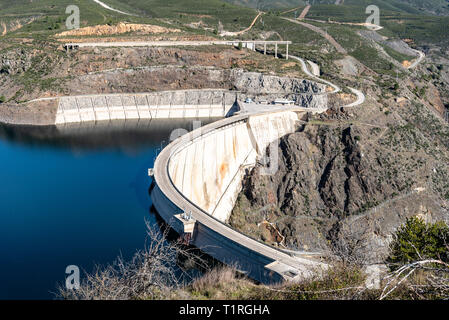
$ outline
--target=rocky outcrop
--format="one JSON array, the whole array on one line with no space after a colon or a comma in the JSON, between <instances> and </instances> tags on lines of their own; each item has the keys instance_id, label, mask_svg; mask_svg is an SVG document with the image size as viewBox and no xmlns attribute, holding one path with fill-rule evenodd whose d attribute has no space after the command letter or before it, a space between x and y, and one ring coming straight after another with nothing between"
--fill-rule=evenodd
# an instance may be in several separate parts
<instances>
[{"instance_id":1,"label":"rocky outcrop","mask_svg":"<svg viewBox=\"0 0 449 320\"><path fill-rule=\"evenodd\" d=\"M56 114L58 105L56 100L50 100L46 101L32 102L28 104L20 105L4 104L0 104L0 122L4 123L22 125L27 125L31 124L36 125L53 125L55 122Z\"/></svg>"},{"instance_id":2,"label":"rocky outcrop","mask_svg":"<svg viewBox=\"0 0 449 320\"><path fill-rule=\"evenodd\" d=\"M0 55L0 75L13 75L27 71L32 65L32 61L35 55L31 52L25 52L23 49L17 48L10 51L4 52L6 53Z\"/></svg>"},{"instance_id":3,"label":"rocky outcrop","mask_svg":"<svg viewBox=\"0 0 449 320\"><path fill-rule=\"evenodd\" d=\"M325 92L325 85L301 79L286 77L282 77L260 74L262 73L250 72L246 72L242 70L239 70L232 73L233 84L236 89L251 94L288 93L312 93L316 94Z\"/></svg>"},{"instance_id":4,"label":"rocky outcrop","mask_svg":"<svg viewBox=\"0 0 449 320\"><path fill-rule=\"evenodd\" d=\"M406 155L393 144L393 136L400 135L409 151L426 142L411 128L391 129L360 126L329 121L334 118L341 120L350 117L346 114L329 112L323 124L307 124L298 132L283 137L279 142L279 169L273 176L260 175L261 163L248 173L243 183L243 188L229 222L234 227L247 234L276 246L293 250L301 250L340 253L345 250L344 254L361 259L365 262L376 263L388 254L388 244L394 231L410 216L421 215L431 221L449 219L447 203L443 201L449 186L443 182L435 179L429 182L432 172L426 155L418 151L411 157ZM266 228L267 222L275 227L284 238L282 242L278 242L279 237L272 237L273 232ZM449 166L446 162L443 170L449 171Z\"/></svg>"}]
</instances>

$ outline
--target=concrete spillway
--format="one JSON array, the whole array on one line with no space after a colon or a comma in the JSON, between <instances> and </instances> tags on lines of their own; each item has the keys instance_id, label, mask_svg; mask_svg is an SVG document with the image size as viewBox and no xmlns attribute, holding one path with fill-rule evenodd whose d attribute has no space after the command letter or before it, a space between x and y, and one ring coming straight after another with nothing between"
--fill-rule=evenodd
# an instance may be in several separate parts
<instances>
[{"instance_id":1,"label":"concrete spillway","mask_svg":"<svg viewBox=\"0 0 449 320\"><path fill-rule=\"evenodd\" d=\"M112 94L80 96L60 97L57 110L55 124L73 123L80 122L138 119L203 118L224 117L233 105L236 99L236 94L225 90L210 89L212 90L190 90L164 91L151 93L133 94Z\"/></svg>"},{"instance_id":2,"label":"concrete spillway","mask_svg":"<svg viewBox=\"0 0 449 320\"><path fill-rule=\"evenodd\" d=\"M154 171L155 185L151 193L153 203L162 218L180 234L187 237L189 242L222 262L235 265L251 277L265 283L277 282L284 279L299 280L321 271L327 267L320 262L306 258L293 257L277 249L250 238L224 224L231 212L240 189L245 169L254 166L269 144L285 134L295 131L299 117L298 113L290 111L254 115L243 115L221 120L194 131L176 140L164 149L156 160ZM183 212L192 213L193 219L189 220L182 216Z\"/></svg>"}]
</instances>

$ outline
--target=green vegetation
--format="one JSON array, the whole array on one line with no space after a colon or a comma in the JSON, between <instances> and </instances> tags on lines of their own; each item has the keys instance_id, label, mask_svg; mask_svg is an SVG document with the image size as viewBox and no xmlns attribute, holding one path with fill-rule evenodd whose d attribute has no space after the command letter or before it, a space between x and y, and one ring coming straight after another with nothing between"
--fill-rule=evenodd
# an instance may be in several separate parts
<instances>
[{"instance_id":1,"label":"green vegetation","mask_svg":"<svg viewBox=\"0 0 449 320\"><path fill-rule=\"evenodd\" d=\"M1 95L0 98L0 104L6 102L6 97L3 95Z\"/></svg>"},{"instance_id":2,"label":"green vegetation","mask_svg":"<svg viewBox=\"0 0 449 320\"><path fill-rule=\"evenodd\" d=\"M374 4L385 10L390 10L401 11L409 13L420 14L423 12L439 14L449 14L449 5L447 0L348 0L344 1L345 6L335 6L335 0L316 0L311 3L314 5L324 5L328 4L330 8L334 8L334 11L346 6L362 6L366 8L369 5ZM227 2L264 10L271 9L281 9L292 8L300 6L305 6L308 1L300 0L275 0L277 1L269 0L224 0Z\"/></svg>"},{"instance_id":3,"label":"green vegetation","mask_svg":"<svg viewBox=\"0 0 449 320\"><path fill-rule=\"evenodd\" d=\"M387 261L395 266L426 259L437 259L445 262L449 262L449 228L445 223L441 222L433 224L427 224L421 218L414 217L407 220L405 224L397 231L391 244L391 253Z\"/></svg>"},{"instance_id":4,"label":"green vegetation","mask_svg":"<svg viewBox=\"0 0 449 320\"><path fill-rule=\"evenodd\" d=\"M449 16L434 16L421 9L424 6L431 8L440 13L449 14L449 7L446 2L446 6L435 6L429 3L436 2L431 0L418 2L412 1L356 0L345 1L344 5L336 6L332 4L322 4L312 6L307 16L307 18L327 21L329 19L340 22L346 22L361 23L365 22L368 16L365 9L369 5L377 5L380 9L380 24L385 28L378 33L391 37L394 36L402 39L406 38L413 39L417 44L440 43L448 44L449 40L449 34L446 29L449 24ZM293 17L295 13L290 11L287 16ZM412 5L405 2L414 2ZM439 12L437 8L443 8ZM435 0L441 3L441 0Z\"/></svg>"},{"instance_id":5,"label":"green vegetation","mask_svg":"<svg viewBox=\"0 0 449 320\"><path fill-rule=\"evenodd\" d=\"M388 46L386 45L382 45L383 49L385 50L388 55L397 61L401 63L405 61L411 61L417 58L415 57L417 56L411 56L404 54L398 52L394 50Z\"/></svg>"}]
</instances>

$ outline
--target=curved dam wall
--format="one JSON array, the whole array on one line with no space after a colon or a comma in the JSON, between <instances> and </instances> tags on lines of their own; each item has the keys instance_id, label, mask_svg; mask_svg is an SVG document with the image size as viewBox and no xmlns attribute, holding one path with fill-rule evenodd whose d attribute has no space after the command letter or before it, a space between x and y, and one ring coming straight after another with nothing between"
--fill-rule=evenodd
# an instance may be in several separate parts
<instances>
[{"instance_id":1,"label":"curved dam wall","mask_svg":"<svg viewBox=\"0 0 449 320\"><path fill-rule=\"evenodd\" d=\"M176 187L185 197L218 220L224 222L228 219L235 203L236 198L241 189L241 183L246 168L255 167L257 159L261 157L270 143L289 133L295 132L299 120L298 114L294 112L280 112L271 114L250 116L244 120L238 121L195 139L188 144L171 155L168 171L171 179Z\"/></svg>"},{"instance_id":2,"label":"curved dam wall","mask_svg":"<svg viewBox=\"0 0 449 320\"><path fill-rule=\"evenodd\" d=\"M241 186L245 168L253 167L260 158L269 144L284 135L296 130L301 115L291 110L254 115L240 115L218 121L187 134L174 141L161 152L156 160L154 170L155 184L151 191L151 196L156 209L164 220L189 242L220 261L235 266L252 278L265 283L273 283L285 280L297 281L313 275L327 268L325 264L308 257L294 257L284 252L253 239L233 229L224 223L230 215ZM183 217L183 212L192 214L193 220Z\"/></svg>"},{"instance_id":3,"label":"curved dam wall","mask_svg":"<svg viewBox=\"0 0 449 320\"><path fill-rule=\"evenodd\" d=\"M211 89L205 89L203 90L190 90L164 91L151 93L131 94L112 94L80 96L60 97L56 114L55 124L83 122L137 119L198 118L203 118L224 117L234 104L236 99L236 92L231 92L227 90Z\"/></svg>"},{"instance_id":4,"label":"curved dam wall","mask_svg":"<svg viewBox=\"0 0 449 320\"><path fill-rule=\"evenodd\" d=\"M239 270L245 273L252 278L265 283L278 283L284 280L283 275L270 269L270 264L276 263L276 259L268 256L255 250L248 248L244 241L237 241L220 232L206 223L196 221L194 230L190 243L221 262L234 266ZM185 233L185 227L182 221L176 217L182 214L183 210L164 194L159 185L157 183L151 191L151 197L156 210L166 223L170 225L177 233L181 235ZM296 272L297 269L293 267L287 269Z\"/></svg>"}]
</instances>

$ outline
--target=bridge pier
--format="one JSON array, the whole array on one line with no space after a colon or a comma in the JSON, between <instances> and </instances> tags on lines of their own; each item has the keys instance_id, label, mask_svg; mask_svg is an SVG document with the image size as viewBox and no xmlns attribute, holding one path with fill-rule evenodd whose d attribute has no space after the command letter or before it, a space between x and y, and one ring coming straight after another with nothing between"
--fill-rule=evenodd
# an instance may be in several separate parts
<instances>
[{"instance_id":1,"label":"bridge pier","mask_svg":"<svg viewBox=\"0 0 449 320\"><path fill-rule=\"evenodd\" d=\"M290 59L289 58L289 44L286 44L286 60Z\"/></svg>"},{"instance_id":2,"label":"bridge pier","mask_svg":"<svg viewBox=\"0 0 449 320\"><path fill-rule=\"evenodd\" d=\"M286 59L289 60L289 45L293 42L284 40L274 41L250 40L232 40L230 41L156 41L124 42L100 42L102 43L94 42L66 43L63 47L68 54L71 51L86 47L166 47L179 45L188 46L211 45L227 45L238 46L241 44L243 48L252 49L252 51L256 51L256 45L263 45L263 51L265 56L267 53L267 45L275 45L275 58L278 58L278 49L279 45L286 45Z\"/></svg>"}]
</instances>

